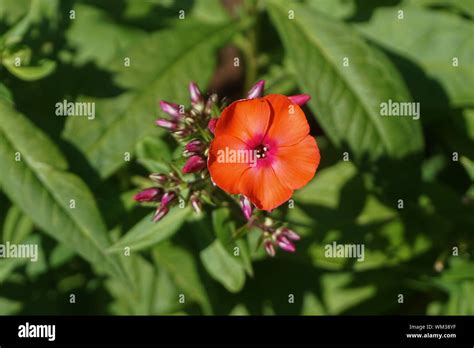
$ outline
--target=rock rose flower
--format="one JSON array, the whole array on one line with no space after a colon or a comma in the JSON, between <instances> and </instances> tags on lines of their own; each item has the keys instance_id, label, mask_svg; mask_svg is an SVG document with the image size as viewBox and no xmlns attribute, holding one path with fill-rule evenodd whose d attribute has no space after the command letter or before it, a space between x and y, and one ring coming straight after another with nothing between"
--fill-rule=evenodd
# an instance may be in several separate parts
<instances>
[{"instance_id":1,"label":"rock rose flower","mask_svg":"<svg viewBox=\"0 0 474 348\"><path fill-rule=\"evenodd\" d=\"M315 138L309 135L309 125L297 99L277 94L271 94L266 96L236 101L222 111L221 117L217 121L214 132L215 137L210 146L208 162L208 169L215 184L223 190L231 194L240 194L246 196L259 209L270 211L288 200L292 195L294 190L303 187L313 178L320 160L319 150ZM223 160L223 153L233 153L235 156L228 156Z\"/></svg>"}]
</instances>

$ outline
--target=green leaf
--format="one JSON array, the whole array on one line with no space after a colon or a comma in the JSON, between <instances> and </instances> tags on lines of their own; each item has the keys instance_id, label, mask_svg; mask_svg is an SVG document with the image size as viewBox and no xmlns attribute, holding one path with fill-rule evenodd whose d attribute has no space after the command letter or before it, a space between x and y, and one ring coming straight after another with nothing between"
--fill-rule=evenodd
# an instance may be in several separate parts
<instances>
[{"instance_id":1,"label":"green leaf","mask_svg":"<svg viewBox=\"0 0 474 348\"><path fill-rule=\"evenodd\" d=\"M448 296L447 301L443 302L432 302L428 308L428 314L433 315L474 315L474 262L458 257L452 257L448 263L449 267L438 277L429 279L431 283L442 289Z\"/></svg>"},{"instance_id":2,"label":"green leaf","mask_svg":"<svg viewBox=\"0 0 474 348\"><path fill-rule=\"evenodd\" d=\"M189 207L181 208L175 207L161 220L155 224L152 220L153 213L145 217L138 223L116 243L107 250L112 253L119 252L123 252L125 247L129 247L133 251L145 249L161 242L169 238L177 232L190 214L191 210Z\"/></svg>"},{"instance_id":3,"label":"green leaf","mask_svg":"<svg viewBox=\"0 0 474 348\"><path fill-rule=\"evenodd\" d=\"M315 111L317 119L330 139L338 146L347 145L358 159L365 157L375 158L381 155L387 155L397 158L402 158L406 155L418 152L424 147L420 124L411 117L393 117L381 116L381 104L389 101L410 102L410 97L398 73L388 59L379 51L365 43L354 30L342 23L324 16L307 6L295 4L287 6L279 2L273 1L268 4L271 18L277 29L282 40L294 71L296 80L302 92L309 93L312 97L309 106ZM349 66L344 66L343 61L346 56L349 60ZM294 19L289 19L289 11L294 11Z\"/></svg>"},{"instance_id":4,"label":"green leaf","mask_svg":"<svg viewBox=\"0 0 474 348\"><path fill-rule=\"evenodd\" d=\"M212 223L215 234L221 244L230 256L240 262L249 275L253 275L253 271L249 253L249 247L245 239L235 239L235 223L232 219L230 211L228 208L219 208L212 211ZM237 256L235 254L235 249L239 252Z\"/></svg>"},{"instance_id":5,"label":"green leaf","mask_svg":"<svg viewBox=\"0 0 474 348\"><path fill-rule=\"evenodd\" d=\"M32 243L37 244L38 238L31 238L30 235L33 229L33 225L31 219L22 213L17 206L13 205L8 211L4 221L2 237L3 243L18 244L23 243L28 244ZM29 263L30 259L22 258L11 258L9 259L0 259L0 283L8 279L9 275L18 267Z\"/></svg>"},{"instance_id":6,"label":"green leaf","mask_svg":"<svg viewBox=\"0 0 474 348\"><path fill-rule=\"evenodd\" d=\"M69 247L64 244L57 244L57 245L52 251L49 256L48 264L49 264L51 268L58 268L71 259L75 256L75 252L74 251L71 247Z\"/></svg>"},{"instance_id":7,"label":"green leaf","mask_svg":"<svg viewBox=\"0 0 474 348\"><path fill-rule=\"evenodd\" d=\"M23 306L21 302L12 300L2 297L0 297L0 315L11 315L15 314L19 312Z\"/></svg>"},{"instance_id":8,"label":"green leaf","mask_svg":"<svg viewBox=\"0 0 474 348\"><path fill-rule=\"evenodd\" d=\"M6 20L12 27L2 36L6 46L20 42L23 38L30 30L33 25L38 25L44 32L48 29L56 30L58 26L60 15L59 0L2 0L0 7L0 20Z\"/></svg>"},{"instance_id":9,"label":"green leaf","mask_svg":"<svg viewBox=\"0 0 474 348\"><path fill-rule=\"evenodd\" d=\"M352 273L344 273L340 272L338 273L329 273L325 274L321 277L321 281L323 290L323 297L325 305L329 314L334 315L338 314L357 304L374 296L376 292L376 284L364 284L361 286L354 287L349 285L357 275Z\"/></svg>"},{"instance_id":10,"label":"green leaf","mask_svg":"<svg viewBox=\"0 0 474 348\"><path fill-rule=\"evenodd\" d=\"M15 23L21 19L27 12L29 7L30 0L2 0L0 3L0 21L11 25Z\"/></svg>"},{"instance_id":11,"label":"green leaf","mask_svg":"<svg viewBox=\"0 0 474 348\"><path fill-rule=\"evenodd\" d=\"M219 0L208 0L204 1L196 1L192 9L192 15L198 19L204 22L222 22L229 21L230 19L229 15L225 8L224 9L223 3Z\"/></svg>"},{"instance_id":12,"label":"green leaf","mask_svg":"<svg viewBox=\"0 0 474 348\"><path fill-rule=\"evenodd\" d=\"M41 235L36 235L33 237L37 237L37 241L34 242L38 249L37 250L38 254L36 262L28 262L26 268L26 273L28 277L33 279L44 273L48 271L48 267L47 262L45 250L43 246L43 240ZM28 242L29 245L33 242Z\"/></svg>"},{"instance_id":13,"label":"green leaf","mask_svg":"<svg viewBox=\"0 0 474 348\"><path fill-rule=\"evenodd\" d=\"M4 185L4 191L10 199L42 229L55 239L71 247L87 260L92 263L97 264L110 274L120 277L124 277L123 271L116 259L106 254L106 250L109 244L105 226L98 211L94 198L88 188L80 178L66 171L67 164L63 156L49 139L27 119L22 115L14 111L9 104L0 99L0 180ZM75 208L71 208L71 199L74 199ZM14 160L17 155L22 156L20 161Z\"/></svg>"},{"instance_id":14,"label":"green leaf","mask_svg":"<svg viewBox=\"0 0 474 348\"><path fill-rule=\"evenodd\" d=\"M102 177L106 177L125 164L124 153L133 153L138 140L149 134L159 135L154 123L158 110L157 101L164 100L183 103L188 99L187 84L194 79L203 89L210 77L215 65L215 51L227 41L237 28L233 23L222 25L213 25L183 21L176 28L151 34L126 50L124 54L116 59L116 81L121 87L132 90L116 98L104 100L110 106L108 111L97 105L96 120L92 122L69 118L64 137L83 151L93 167L95 167ZM130 67L124 66L123 56L130 58Z\"/></svg>"},{"instance_id":15,"label":"green leaf","mask_svg":"<svg viewBox=\"0 0 474 348\"><path fill-rule=\"evenodd\" d=\"M316 0L318 1L310 0L306 0L305 4L327 15L340 19L344 19L350 17L355 14L356 8L356 4L354 0Z\"/></svg>"},{"instance_id":16,"label":"green leaf","mask_svg":"<svg viewBox=\"0 0 474 348\"><path fill-rule=\"evenodd\" d=\"M76 18L71 22L71 26L66 33L66 38L70 46L77 52L73 57L74 64L81 65L91 61L95 62L101 68L108 69L111 62L122 54L124 50L128 47L135 41L143 37L144 33L131 27L125 27L116 23L108 16L106 12L94 7L79 3L74 6L76 13Z\"/></svg>"},{"instance_id":17,"label":"green leaf","mask_svg":"<svg viewBox=\"0 0 474 348\"><path fill-rule=\"evenodd\" d=\"M464 156L461 156L460 161L469 176L469 177L473 183L474 181L474 161L473 161L468 158Z\"/></svg>"},{"instance_id":18,"label":"green leaf","mask_svg":"<svg viewBox=\"0 0 474 348\"><path fill-rule=\"evenodd\" d=\"M8 88L1 83L0 84L0 98L8 102L11 102L12 100L12 95Z\"/></svg>"},{"instance_id":19,"label":"green leaf","mask_svg":"<svg viewBox=\"0 0 474 348\"><path fill-rule=\"evenodd\" d=\"M117 300L116 306L123 308L123 312L116 314L137 315L148 315L152 314L152 306L157 297L155 292L157 271L150 262L146 260L141 256L137 254L132 254L128 256L122 256L123 263L136 286L133 292L128 289L121 283L113 279L109 280L106 285L110 292Z\"/></svg>"},{"instance_id":20,"label":"green leaf","mask_svg":"<svg viewBox=\"0 0 474 348\"><path fill-rule=\"evenodd\" d=\"M153 173L162 172L168 172L170 169L168 164L171 159L171 152L170 145L162 139L156 137L148 136L138 143L136 153L137 158L137 162L141 164L148 170Z\"/></svg>"},{"instance_id":21,"label":"green leaf","mask_svg":"<svg viewBox=\"0 0 474 348\"><path fill-rule=\"evenodd\" d=\"M474 141L474 109L464 109L462 115L462 125L466 133L470 140Z\"/></svg>"},{"instance_id":22,"label":"green leaf","mask_svg":"<svg viewBox=\"0 0 474 348\"><path fill-rule=\"evenodd\" d=\"M239 292L243 287L245 283L245 273L241 264L236 258L228 254L228 253L219 240L214 240L213 242L200 252L201 261L210 275L224 286L229 292Z\"/></svg>"},{"instance_id":23,"label":"green leaf","mask_svg":"<svg viewBox=\"0 0 474 348\"><path fill-rule=\"evenodd\" d=\"M3 230L3 242L6 243L7 241L13 244L17 244L22 242L33 230L33 224L31 220L28 216L24 215L18 207L14 205L9 209L5 219Z\"/></svg>"},{"instance_id":24,"label":"green leaf","mask_svg":"<svg viewBox=\"0 0 474 348\"><path fill-rule=\"evenodd\" d=\"M406 7L380 8L376 9L370 22L358 24L356 28L373 41L390 50L409 59L418 65L425 71L429 78L433 79L439 83L447 94L452 106L472 105L474 101L474 70L472 66L474 55L472 48L474 44L474 27L473 23L452 14L415 7L404 6ZM398 19L398 10L405 11L403 20ZM458 66L453 66L453 58L458 58ZM436 102L430 94L426 99L430 102ZM425 84L419 88L427 89Z\"/></svg>"},{"instance_id":25,"label":"green leaf","mask_svg":"<svg viewBox=\"0 0 474 348\"><path fill-rule=\"evenodd\" d=\"M244 285L245 281L244 260L250 264L248 252L245 248L239 249L239 254L235 255L233 249L236 245L233 239L232 234L234 229L232 221L229 218L229 211L224 207L213 212L212 220L207 216L203 216L200 220L195 222L195 236L197 244L200 250L200 258L205 268L212 278L219 282L230 292L237 292L241 290ZM213 225L215 233L219 238L215 239L210 228L209 227Z\"/></svg>"},{"instance_id":26,"label":"green leaf","mask_svg":"<svg viewBox=\"0 0 474 348\"><path fill-rule=\"evenodd\" d=\"M56 68L56 62L47 59L43 59L38 62L38 65L34 66L15 66L15 64L4 60L4 64L8 71L17 77L23 80L28 81L33 81L41 79L51 74Z\"/></svg>"},{"instance_id":27,"label":"green leaf","mask_svg":"<svg viewBox=\"0 0 474 348\"><path fill-rule=\"evenodd\" d=\"M427 7L440 6L446 7L457 10L470 16L470 17L474 17L474 2L470 1L462 0L404 0L404 2L410 5L417 6L423 6Z\"/></svg>"},{"instance_id":28,"label":"green leaf","mask_svg":"<svg viewBox=\"0 0 474 348\"><path fill-rule=\"evenodd\" d=\"M201 305L204 313L211 315L212 311L208 296L202 284L194 257L186 249L166 243L163 243L156 246L153 250L153 256L156 263L167 271L175 282L177 286L183 290L186 297L188 297Z\"/></svg>"}]
</instances>

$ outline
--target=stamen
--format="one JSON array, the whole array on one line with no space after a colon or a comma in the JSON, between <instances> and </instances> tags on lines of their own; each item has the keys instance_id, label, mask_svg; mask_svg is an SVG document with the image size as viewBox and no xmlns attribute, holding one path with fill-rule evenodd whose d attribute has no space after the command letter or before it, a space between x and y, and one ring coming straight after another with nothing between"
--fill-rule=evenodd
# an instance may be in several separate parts
<instances>
[{"instance_id":1,"label":"stamen","mask_svg":"<svg viewBox=\"0 0 474 348\"><path fill-rule=\"evenodd\" d=\"M269 149L269 147L265 145L262 144L258 146L255 149L257 159L265 158L267 157L266 153Z\"/></svg>"}]
</instances>

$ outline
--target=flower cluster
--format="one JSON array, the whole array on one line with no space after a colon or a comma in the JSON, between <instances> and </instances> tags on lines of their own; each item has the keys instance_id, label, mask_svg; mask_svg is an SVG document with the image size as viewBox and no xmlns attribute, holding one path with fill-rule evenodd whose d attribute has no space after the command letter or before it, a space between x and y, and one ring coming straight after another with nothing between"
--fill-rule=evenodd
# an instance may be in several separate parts
<instances>
[{"instance_id":1,"label":"flower cluster","mask_svg":"<svg viewBox=\"0 0 474 348\"><path fill-rule=\"evenodd\" d=\"M277 248L293 253L296 249L294 242L300 239L299 235L282 223L275 222L266 215L265 211L269 212L289 199L295 190L305 186L314 175L320 160L319 152L315 139L309 135L309 126L300 105L305 103L311 98L305 94L288 97L274 93L263 97L264 83L262 79L249 91L246 99L239 100L224 108L219 107L218 96L213 94L206 98L195 83L191 83L189 87L191 106L188 110L180 105L164 101L160 101L160 109L170 117L156 120L157 125L168 130L183 147L182 158L185 164L167 174L161 173L150 174L150 179L154 181L155 185L136 194L135 201L155 203L157 207L153 220L158 221L168 213L172 205L176 204L178 197L188 202L198 214L203 210L203 201L216 205L225 204L223 200L234 201L240 205L247 228L258 228L261 232L261 242L269 256L274 256ZM219 159L223 151L233 151L239 155L249 154L248 158L253 158L252 163L234 158L224 161ZM224 190L227 194L224 199L216 190Z\"/></svg>"}]
</instances>

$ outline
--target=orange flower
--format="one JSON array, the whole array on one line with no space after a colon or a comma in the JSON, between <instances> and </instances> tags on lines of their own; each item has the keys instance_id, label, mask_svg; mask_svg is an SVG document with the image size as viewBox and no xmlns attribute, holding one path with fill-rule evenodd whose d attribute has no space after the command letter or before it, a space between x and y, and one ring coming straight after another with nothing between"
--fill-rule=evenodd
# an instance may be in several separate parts
<instances>
[{"instance_id":1,"label":"orange flower","mask_svg":"<svg viewBox=\"0 0 474 348\"><path fill-rule=\"evenodd\" d=\"M304 113L298 105L285 96L276 94L272 94L261 98L249 99L237 101L225 108L217 122L215 130L215 137L211 144L209 153L208 166L211 177L216 185L230 194L242 194L248 197L259 209L270 211L288 200L292 195L294 190L302 187L310 181L316 172L320 159L319 150L315 139L309 135L309 126Z\"/></svg>"}]
</instances>

